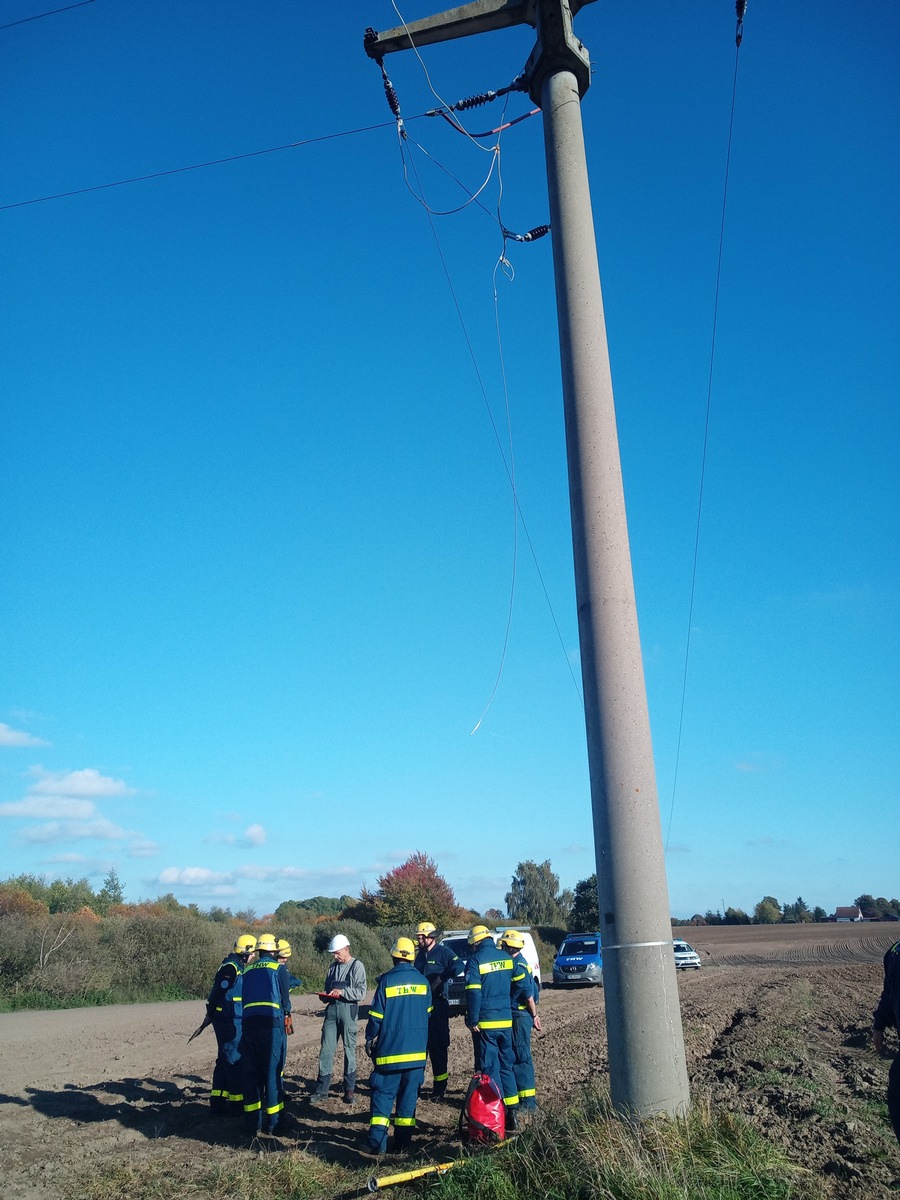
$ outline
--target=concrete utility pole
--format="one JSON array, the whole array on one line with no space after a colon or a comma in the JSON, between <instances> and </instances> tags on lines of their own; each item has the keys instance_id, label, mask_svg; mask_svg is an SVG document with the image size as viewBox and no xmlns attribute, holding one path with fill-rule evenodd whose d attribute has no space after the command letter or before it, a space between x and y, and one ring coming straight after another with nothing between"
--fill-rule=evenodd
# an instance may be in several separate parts
<instances>
[{"instance_id":1,"label":"concrete utility pole","mask_svg":"<svg viewBox=\"0 0 900 1200\"><path fill-rule=\"evenodd\" d=\"M591 81L588 53L573 32L572 18L589 0L477 0L382 34L367 34L365 50L379 62L386 53L522 23L535 27L538 39L524 71L530 95L543 111L562 372L579 627L601 927L611 1094L616 1110L630 1116L686 1113L689 1097L653 757L634 592L605 325L579 104Z\"/></svg>"}]
</instances>

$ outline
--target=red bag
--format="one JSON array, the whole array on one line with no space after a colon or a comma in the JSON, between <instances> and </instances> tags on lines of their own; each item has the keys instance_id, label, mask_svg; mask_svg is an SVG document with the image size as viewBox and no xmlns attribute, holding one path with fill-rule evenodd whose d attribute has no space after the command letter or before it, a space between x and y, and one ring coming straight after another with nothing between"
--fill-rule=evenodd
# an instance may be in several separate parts
<instances>
[{"instance_id":1,"label":"red bag","mask_svg":"<svg viewBox=\"0 0 900 1200\"><path fill-rule=\"evenodd\" d=\"M458 1131L463 1140L475 1144L490 1144L505 1140L505 1108L501 1094L494 1080L488 1075L476 1072L470 1081L459 1118Z\"/></svg>"}]
</instances>

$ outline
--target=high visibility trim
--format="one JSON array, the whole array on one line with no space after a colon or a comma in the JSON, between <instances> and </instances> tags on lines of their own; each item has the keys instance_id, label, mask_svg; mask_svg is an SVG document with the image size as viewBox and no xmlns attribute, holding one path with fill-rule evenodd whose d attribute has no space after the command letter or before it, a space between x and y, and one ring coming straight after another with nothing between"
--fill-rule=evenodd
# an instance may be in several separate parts
<instances>
[{"instance_id":1,"label":"high visibility trim","mask_svg":"<svg viewBox=\"0 0 900 1200\"><path fill-rule=\"evenodd\" d=\"M227 1093L222 1091L221 1089L212 1089L209 1096L217 1098L223 1096L227 1096Z\"/></svg>"},{"instance_id":2,"label":"high visibility trim","mask_svg":"<svg viewBox=\"0 0 900 1200\"><path fill-rule=\"evenodd\" d=\"M214 1010L216 1012L221 1012L223 1011L223 1007L221 1006L216 1006Z\"/></svg>"},{"instance_id":3,"label":"high visibility trim","mask_svg":"<svg viewBox=\"0 0 900 1200\"><path fill-rule=\"evenodd\" d=\"M504 1097L503 1102L505 1106L510 1107L517 1106L519 1102L519 1098L518 1094L511 1097Z\"/></svg>"},{"instance_id":4,"label":"high visibility trim","mask_svg":"<svg viewBox=\"0 0 900 1200\"><path fill-rule=\"evenodd\" d=\"M511 959L503 959L479 964L479 974L483 975L506 970L512 971L513 964Z\"/></svg>"},{"instance_id":5,"label":"high visibility trim","mask_svg":"<svg viewBox=\"0 0 900 1200\"><path fill-rule=\"evenodd\" d=\"M433 1080L435 1083L444 1081L448 1080L449 1076L449 1071L442 1074L433 1074Z\"/></svg>"},{"instance_id":6,"label":"high visibility trim","mask_svg":"<svg viewBox=\"0 0 900 1200\"><path fill-rule=\"evenodd\" d=\"M466 990L475 990L473 989L481 990L481 982L477 983L470 983L466 984Z\"/></svg>"},{"instance_id":7,"label":"high visibility trim","mask_svg":"<svg viewBox=\"0 0 900 1200\"><path fill-rule=\"evenodd\" d=\"M416 1122L414 1117L395 1117L394 1120L395 1127L408 1127L415 1126Z\"/></svg>"},{"instance_id":8,"label":"high visibility trim","mask_svg":"<svg viewBox=\"0 0 900 1200\"><path fill-rule=\"evenodd\" d=\"M391 998L405 996L424 996L429 994L430 988L426 982L422 984L400 984L386 987L385 992L386 998Z\"/></svg>"},{"instance_id":9,"label":"high visibility trim","mask_svg":"<svg viewBox=\"0 0 900 1200\"><path fill-rule=\"evenodd\" d=\"M500 1020L492 1021L478 1020L479 1027L483 1029L498 1029L511 1028L512 1024L512 1018L508 1020Z\"/></svg>"},{"instance_id":10,"label":"high visibility trim","mask_svg":"<svg viewBox=\"0 0 900 1200\"><path fill-rule=\"evenodd\" d=\"M245 1010L254 1007L270 1007L276 1009L280 1009L281 1005L278 1003L270 1001L253 1001L244 1005Z\"/></svg>"},{"instance_id":11,"label":"high visibility trim","mask_svg":"<svg viewBox=\"0 0 900 1200\"><path fill-rule=\"evenodd\" d=\"M247 1113L253 1112L261 1110L261 1102L258 1101L253 1103L248 1104L244 1103L244 1112Z\"/></svg>"},{"instance_id":12,"label":"high visibility trim","mask_svg":"<svg viewBox=\"0 0 900 1200\"><path fill-rule=\"evenodd\" d=\"M273 1115L283 1110L284 1106L282 1102L280 1102L273 1106L267 1106L266 1111L266 1115Z\"/></svg>"},{"instance_id":13,"label":"high visibility trim","mask_svg":"<svg viewBox=\"0 0 900 1200\"><path fill-rule=\"evenodd\" d=\"M369 1122L370 1126L389 1126L391 1120L387 1117L376 1116L372 1115Z\"/></svg>"},{"instance_id":14,"label":"high visibility trim","mask_svg":"<svg viewBox=\"0 0 900 1200\"><path fill-rule=\"evenodd\" d=\"M427 1056L426 1052L420 1052L388 1056L378 1056L375 1061L378 1066L397 1063L425 1063Z\"/></svg>"},{"instance_id":15,"label":"high visibility trim","mask_svg":"<svg viewBox=\"0 0 900 1200\"><path fill-rule=\"evenodd\" d=\"M523 1098L528 1098L536 1096L536 1089L533 1088L529 1089L520 1089L519 1094L520 1100Z\"/></svg>"},{"instance_id":16,"label":"high visibility trim","mask_svg":"<svg viewBox=\"0 0 900 1200\"><path fill-rule=\"evenodd\" d=\"M383 1020L384 1014L371 1009L369 1011L369 1016L374 1018Z\"/></svg>"}]
</instances>

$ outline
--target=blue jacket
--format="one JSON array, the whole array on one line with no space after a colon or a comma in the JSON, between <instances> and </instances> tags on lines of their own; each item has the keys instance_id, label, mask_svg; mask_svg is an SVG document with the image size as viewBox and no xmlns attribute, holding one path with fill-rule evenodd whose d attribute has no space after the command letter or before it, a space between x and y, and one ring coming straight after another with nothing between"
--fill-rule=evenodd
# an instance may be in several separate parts
<instances>
[{"instance_id":1,"label":"blue jacket","mask_svg":"<svg viewBox=\"0 0 900 1200\"><path fill-rule=\"evenodd\" d=\"M291 1012L287 969L270 954L263 952L256 961L249 964L244 968L242 979L242 1015L244 1020L262 1018L280 1022L286 1014Z\"/></svg>"},{"instance_id":2,"label":"blue jacket","mask_svg":"<svg viewBox=\"0 0 900 1200\"><path fill-rule=\"evenodd\" d=\"M383 1072L393 1072L424 1067L426 1062L428 1035L428 1020L432 1007L430 986L424 976L409 962L400 961L380 977L370 1008L366 1032L366 1043L377 1040L374 1061L376 1069Z\"/></svg>"},{"instance_id":3,"label":"blue jacket","mask_svg":"<svg viewBox=\"0 0 900 1200\"><path fill-rule=\"evenodd\" d=\"M414 962L415 968L427 978L431 988L433 1000L446 1000L448 982L455 977L460 959L449 947L437 942L431 950L419 949Z\"/></svg>"},{"instance_id":4,"label":"blue jacket","mask_svg":"<svg viewBox=\"0 0 900 1200\"><path fill-rule=\"evenodd\" d=\"M508 952L498 948L490 937L486 937L477 946L467 961L465 975L467 1008L466 1023L470 1028L477 1025L482 1029L494 1029L511 1028L512 1022L513 961ZM520 985L516 985L517 996Z\"/></svg>"},{"instance_id":5,"label":"blue jacket","mask_svg":"<svg viewBox=\"0 0 900 1200\"><path fill-rule=\"evenodd\" d=\"M520 951L513 956L513 969L511 989L511 999L513 1014L529 1012L527 1001L532 997L536 1002L538 997L537 990L531 968Z\"/></svg>"},{"instance_id":6,"label":"blue jacket","mask_svg":"<svg viewBox=\"0 0 900 1200\"><path fill-rule=\"evenodd\" d=\"M212 1021L226 1021L239 1020L241 1016L241 984L244 961L234 953L224 958L217 972L207 1000L207 1014Z\"/></svg>"}]
</instances>

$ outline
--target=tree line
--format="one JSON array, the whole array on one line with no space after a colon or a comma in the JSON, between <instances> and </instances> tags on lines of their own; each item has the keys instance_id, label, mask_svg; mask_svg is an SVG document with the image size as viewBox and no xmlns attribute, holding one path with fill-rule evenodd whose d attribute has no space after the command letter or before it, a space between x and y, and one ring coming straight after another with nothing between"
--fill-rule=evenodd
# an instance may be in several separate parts
<instances>
[{"instance_id":1,"label":"tree line","mask_svg":"<svg viewBox=\"0 0 900 1200\"><path fill-rule=\"evenodd\" d=\"M335 931L345 932L372 978L390 966L389 950L396 936L412 934L418 921L427 918L442 930L470 927L473 923L531 925L545 971L566 933L600 930L596 874L579 881L573 889L562 889L549 860L519 862L504 898L505 912L491 907L481 914L458 903L452 888L427 854L418 851L355 896L285 899L271 915L259 916L251 909L182 905L172 893L128 904L116 871L110 871L97 891L87 879L52 879L24 874L0 881L0 1008L42 1007L204 997L218 963L240 933L272 932L292 942L292 969L312 988L322 985L328 961L325 948ZM765 895L750 914L737 907L672 920L672 924L769 924L828 920L828 915L820 905L812 908L800 897L790 904ZM900 901L863 894L854 901L868 919L900 917Z\"/></svg>"}]
</instances>

